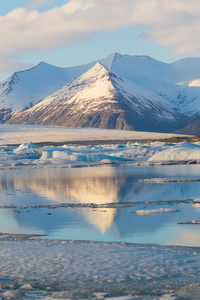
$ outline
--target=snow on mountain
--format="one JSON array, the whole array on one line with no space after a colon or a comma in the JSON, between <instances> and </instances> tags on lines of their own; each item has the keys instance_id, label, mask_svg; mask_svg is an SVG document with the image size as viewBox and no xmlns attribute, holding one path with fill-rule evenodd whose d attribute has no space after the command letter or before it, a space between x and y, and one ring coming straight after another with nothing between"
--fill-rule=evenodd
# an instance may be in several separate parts
<instances>
[{"instance_id":1,"label":"snow on mountain","mask_svg":"<svg viewBox=\"0 0 200 300\"><path fill-rule=\"evenodd\" d=\"M14 73L10 78L0 83L0 122L1 120L1 112L6 111L13 112L18 112L26 109L34 105L42 100L46 97L60 88L68 82L69 82L90 68L94 64L88 64L86 65L68 68L61 68L42 62L34 67L28 70Z\"/></svg>"},{"instance_id":2,"label":"snow on mountain","mask_svg":"<svg viewBox=\"0 0 200 300\"><path fill-rule=\"evenodd\" d=\"M92 62L84 65L72 67L64 68L57 67L46 63L42 62L34 67L24 71L15 72L12 76L0 83L0 110L6 110L10 109L13 111L21 111L30 107L34 105L53 93L91 68L97 62ZM101 60L105 65L109 64L109 59L106 58Z\"/></svg>"},{"instance_id":3,"label":"snow on mountain","mask_svg":"<svg viewBox=\"0 0 200 300\"><path fill-rule=\"evenodd\" d=\"M111 74L110 81L100 81L97 72L90 76L89 73L85 76L91 77L90 80L84 80L84 73L88 71L97 63L93 62L82 66L67 68L59 68L45 63L41 63L35 67L27 71L14 73L9 79L0 84L0 123L9 119L12 114L16 115L19 111L23 111L44 99L43 106L49 100L53 106L58 99L68 98L68 103L63 112L62 121L55 115L55 121L47 125L54 124L73 126L92 126L96 127L101 126L105 127L105 123L110 121L103 121L104 126L100 120L91 121L89 117L81 116L82 121L72 121L73 109L68 107L70 103L76 103L76 111L81 111L82 99L85 99L83 112L86 113L86 102L89 103L88 109L96 110L101 106L102 115L97 117L103 118L103 105L106 113L109 106L113 113L121 113L120 119L126 110L126 123L128 119L128 125L120 125L119 128L146 130L150 126L153 131L173 131L184 127L200 119L200 57L182 59L173 63L169 64L158 61L147 56L132 56L115 53L105 58L98 61ZM37 124L47 124L48 117L42 121L42 115ZM80 80L84 81L81 86L85 88L80 91ZM30 124L35 124L36 120L29 119ZM75 78L82 75L78 82ZM107 128L114 128L117 126L112 125ZM107 114L104 118L110 119ZM58 112L55 107L53 112ZM53 96L55 102L51 102ZM10 122L15 121L12 118ZM71 92L67 89L70 87ZM81 100L80 105L77 103ZM68 88L67 84L71 84Z\"/></svg>"},{"instance_id":4,"label":"snow on mountain","mask_svg":"<svg viewBox=\"0 0 200 300\"><path fill-rule=\"evenodd\" d=\"M170 130L172 126L176 126L177 121L172 110L165 106L150 92L141 88L122 78L110 71L100 63L96 63L96 65L88 71L36 105L10 119L7 123L51 125L58 125L74 127L93 127L121 129L130 129L154 131L158 128L166 132Z\"/></svg>"},{"instance_id":5,"label":"snow on mountain","mask_svg":"<svg viewBox=\"0 0 200 300\"><path fill-rule=\"evenodd\" d=\"M171 64L167 64L156 60L146 56L135 56L115 54L112 58L110 69L117 74L141 87L153 92L157 98L163 97L159 101L163 102L174 110L179 114L187 113L189 117L194 117L200 110L200 97L199 99L200 91L200 58L196 57L182 59Z\"/></svg>"},{"instance_id":6,"label":"snow on mountain","mask_svg":"<svg viewBox=\"0 0 200 300\"><path fill-rule=\"evenodd\" d=\"M62 125L72 126L89 127L91 118L87 111L91 111L96 115L96 120L93 121L93 127L99 127L106 117L106 110L112 110L108 113L115 113L120 114L121 110L115 99L115 89L109 78L109 73L105 67L98 63L94 67L56 92L28 110L23 112L12 119L11 120L12 123L35 124ZM99 113L104 112L104 117L99 118ZM94 125L96 121L97 126Z\"/></svg>"},{"instance_id":7,"label":"snow on mountain","mask_svg":"<svg viewBox=\"0 0 200 300\"><path fill-rule=\"evenodd\" d=\"M181 133L186 133L193 134L193 128L197 126L197 122L200 118L200 57L194 57L182 59L170 64L166 64L145 56L132 56L116 54L114 60L113 58L111 69L119 75L135 83L139 86L152 92L157 99L166 106L174 111L179 122L179 128L183 128L189 124L195 122L195 126L190 126L190 131L186 131L182 130ZM197 132L197 128L195 128L195 132Z\"/></svg>"}]
</instances>

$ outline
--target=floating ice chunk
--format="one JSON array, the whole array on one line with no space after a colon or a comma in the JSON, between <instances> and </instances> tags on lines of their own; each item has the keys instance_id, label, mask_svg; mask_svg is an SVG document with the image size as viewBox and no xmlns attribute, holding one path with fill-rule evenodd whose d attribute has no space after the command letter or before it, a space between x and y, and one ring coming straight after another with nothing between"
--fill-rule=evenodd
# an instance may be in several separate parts
<instances>
[{"instance_id":1,"label":"floating ice chunk","mask_svg":"<svg viewBox=\"0 0 200 300\"><path fill-rule=\"evenodd\" d=\"M69 161L74 161L93 162L102 162L106 163L119 162L127 161L127 159L110 155L103 154L99 153L78 153L70 151L64 151L63 149L59 150L59 149L55 151L47 150L48 151L43 151L42 154L41 159L54 159L56 158L65 159Z\"/></svg>"},{"instance_id":2,"label":"floating ice chunk","mask_svg":"<svg viewBox=\"0 0 200 300\"><path fill-rule=\"evenodd\" d=\"M142 179L138 180L139 182L152 183L176 183L181 182L179 183L192 182L200 182L200 178L151 178L149 179ZM200 202L200 199L199 200Z\"/></svg>"},{"instance_id":3,"label":"floating ice chunk","mask_svg":"<svg viewBox=\"0 0 200 300\"><path fill-rule=\"evenodd\" d=\"M17 149L14 149L12 153L8 151L4 157L5 160L7 155L7 158L12 159L16 161L16 160L27 159L38 159L41 151L38 149L41 149L37 147L31 142L29 143L20 145Z\"/></svg>"},{"instance_id":4,"label":"floating ice chunk","mask_svg":"<svg viewBox=\"0 0 200 300\"><path fill-rule=\"evenodd\" d=\"M168 208L160 208L160 209L144 210L140 210L136 211L136 214L142 215L157 214L163 214L170 213L181 212L178 210L176 210Z\"/></svg>"},{"instance_id":5,"label":"floating ice chunk","mask_svg":"<svg viewBox=\"0 0 200 300\"><path fill-rule=\"evenodd\" d=\"M200 198L195 198L194 200L193 198L193 202L195 202L199 203L200 202Z\"/></svg>"},{"instance_id":6,"label":"floating ice chunk","mask_svg":"<svg viewBox=\"0 0 200 300\"><path fill-rule=\"evenodd\" d=\"M111 164L112 162L113 161L107 158L105 158L103 159L99 162L106 164Z\"/></svg>"},{"instance_id":7,"label":"floating ice chunk","mask_svg":"<svg viewBox=\"0 0 200 300\"><path fill-rule=\"evenodd\" d=\"M190 224L193 225L200 225L200 221L193 220L191 221L181 222L177 224L190 225Z\"/></svg>"},{"instance_id":8,"label":"floating ice chunk","mask_svg":"<svg viewBox=\"0 0 200 300\"><path fill-rule=\"evenodd\" d=\"M34 288L28 283L25 284L19 288L22 290L31 290Z\"/></svg>"},{"instance_id":9,"label":"floating ice chunk","mask_svg":"<svg viewBox=\"0 0 200 300\"><path fill-rule=\"evenodd\" d=\"M168 149L161 151L157 153L148 159L148 161L183 161L196 160L200 160L200 146L195 144L190 143L185 141L185 142L180 143L168 148Z\"/></svg>"},{"instance_id":10,"label":"floating ice chunk","mask_svg":"<svg viewBox=\"0 0 200 300\"><path fill-rule=\"evenodd\" d=\"M72 151L64 149L59 149L55 147L51 147L51 148L46 149L42 151L42 154L41 159L50 159L52 158L63 157L61 158L65 157L66 159L66 157L71 155L72 153ZM59 152L59 154L56 153Z\"/></svg>"},{"instance_id":11,"label":"floating ice chunk","mask_svg":"<svg viewBox=\"0 0 200 300\"><path fill-rule=\"evenodd\" d=\"M36 146L31 142L29 143L20 145L18 148L13 151L13 153L17 154L18 155L23 155L21 154L30 155L35 155L37 152ZM35 158L37 157L32 157Z\"/></svg>"},{"instance_id":12,"label":"floating ice chunk","mask_svg":"<svg viewBox=\"0 0 200 300\"><path fill-rule=\"evenodd\" d=\"M18 148L13 151L15 152L24 152L28 150L32 150L36 148L34 144L32 142L25 144L21 144Z\"/></svg>"}]
</instances>

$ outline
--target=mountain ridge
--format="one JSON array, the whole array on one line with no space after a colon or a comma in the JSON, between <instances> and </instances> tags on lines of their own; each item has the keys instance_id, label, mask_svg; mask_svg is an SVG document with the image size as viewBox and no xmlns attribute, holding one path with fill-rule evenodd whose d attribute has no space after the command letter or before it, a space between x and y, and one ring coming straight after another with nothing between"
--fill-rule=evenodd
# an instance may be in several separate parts
<instances>
[{"instance_id":1,"label":"mountain ridge","mask_svg":"<svg viewBox=\"0 0 200 300\"><path fill-rule=\"evenodd\" d=\"M40 125L53 125L75 127L90 127L115 129L138 130L142 127L142 130L150 129L150 132L158 126L166 131L162 124L169 129L171 125L168 125L169 118L172 124L174 119L172 112L163 106L155 99L153 100L147 99L138 93L136 86L118 76L103 65L98 62L92 68L51 95L33 107L17 115L9 120L8 123ZM151 112L156 112L157 117ZM151 116L151 120L148 120L148 116ZM154 124L150 126L152 119Z\"/></svg>"},{"instance_id":2,"label":"mountain ridge","mask_svg":"<svg viewBox=\"0 0 200 300\"><path fill-rule=\"evenodd\" d=\"M84 106L78 113L81 122L75 121L67 123L63 120L57 121L60 126L103 126L110 128L137 130L144 130L170 132L181 129L194 122L200 119L200 57L187 58L179 60L173 63L165 63L146 56L138 56L124 55L117 53L113 53L105 58L80 66L65 68L58 67L42 62L26 71L15 72L9 79L0 84L0 120L2 123L7 122L22 122L22 115L28 115L20 112L28 112L36 110L32 108L37 106L39 102L46 106L45 102L48 97L50 97L68 84L72 84L71 89L78 92L75 87L76 83L76 79L88 72L98 63L108 71L110 77L108 82L113 83L115 92L112 100L115 105L113 109L113 116L107 115L108 107L106 100L101 108L102 114L98 117L104 120L106 115L109 120L114 120L111 124L108 122L92 121L94 115L90 114L89 120L86 121L86 111ZM114 114L115 109L124 113L120 122L127 125L119 125ZM102 84L102 99L110 98L108 90L103 90ZM96 105L100 98L99 94L93 96L93 105ZM66 110L69 105L63 102L63 110L69 118L69 114ZM42 120L33 120L31 117L33 123L43 124ZM98 71L93 75L97 85ZM66 98L72 97L68 89ZM87 93L92 89L87 90L85 84L84 89ZM80 95L76 94L77 98L80 102ZM62 100L57 97L55 103ZM55 115L54 118L61 118Z\"/></svg>"},{"instance_id":3,"label":"mountain ridge","mask_svg":"<svg viewBox=\"0 0 200 300\"><path fill-rule=\"evenodd\" d=\"M118 106L114 96L115 90L109 77L109 72L106 67L97 62L94 67L60 89L55 93L45 99L30 109L14 117L12 122L17 123L20 117L20 123L27 124L38 124L38 120L41 125L61 125L60 122L64 125L72 126L95 127L105 128L109 126L110 118L112 118L113 113L119 117L122 111ZM92 116L86 112L89 110L94 113L92 125L91 122ZM127 129L133 129L125 123L123 127ZM109 107L110 112L108 115L106 111ZM92 101L97 98L100 101ZM81 114L77 112L81 110ZM79 97L77 100L77 93ZM107 97L104 97L105 93ZM102 124L106 123L106 125Z\"/></svg>"}]
</instances>

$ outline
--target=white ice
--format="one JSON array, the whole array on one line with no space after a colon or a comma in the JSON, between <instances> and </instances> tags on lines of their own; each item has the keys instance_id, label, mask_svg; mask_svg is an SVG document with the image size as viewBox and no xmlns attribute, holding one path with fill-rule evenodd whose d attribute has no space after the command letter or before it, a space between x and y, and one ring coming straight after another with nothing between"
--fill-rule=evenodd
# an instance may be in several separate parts
<instances>
[{"instance_id":1,"label":"white ice","mask_svg":"<svg viewBox=\"0 0 200 300\"><path fill-rule=\"evenodd\" d=\"M1 268L0 273L1 285L4 289L13 287L13 289L23 291L27 286L27 290L40 290L47 291L53 294L47 299L57 299L55 291L67 292L61 299L81 299L92 298L92 293L109 293L113 296L125 295L129 296L142 295L153 295L150 299L160 299L161 295L169 294L172 290L176 296L180 296L189 292L191 296L193 286L199 282L200 260L200 248L196 248L168 246L127 244L123 243L97 242L85 242L65 241L38 239L26 239L9 236L1 236L0 249L1 253L0 260ZM192 294L197 300L200 293L200 289L198 285Z\"/></svg>"},{"instance_id":2,"label":"white ice","mask_svg":"<svg viewBox=\"0 0 200 300\"><path fill-rule=\"evenodd\" d=\"M138 180L139 182L152 183L177 183L194 182L199 182L200 180L200 178L185 178L177 177L179 178L172 177L174 178L156 178L142 179Z\"/></svg>"},{"instance_id":3,"label":"white ice","mask_svg":"<svg viewBox=\"0 0 200 300\"><path fill-rule=\"evenodd\" d=\"M179 212L179 210L176 210L168 208L160 208L160 209L144 210L138 210L137 209L136 214L142 215L146 215L153 214L151 215L160 214L172 213Z\"/></svg>"},{"instance_id":4,"label":"white ice","mask_svg":"<svg viewBox=\"0 0 200 300\"><path fill-rule=\"evenodd\" d=\"M157 153L151 157L150 157L148 161L152 162L161 161L181 161L200 160L200 146L199 144L195 144L184 141L184 142L174 145L170 147L164 151Z\"/></svg>"}]
</instances>

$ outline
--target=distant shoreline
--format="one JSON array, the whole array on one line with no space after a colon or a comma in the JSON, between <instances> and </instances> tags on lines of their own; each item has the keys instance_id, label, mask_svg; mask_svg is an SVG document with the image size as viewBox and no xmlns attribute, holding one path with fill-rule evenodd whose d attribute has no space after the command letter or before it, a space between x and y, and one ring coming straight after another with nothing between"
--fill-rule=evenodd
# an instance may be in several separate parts
<instances>
[{"instance_id":1,"label":"distant shoreline","mask_svg":"<svg viewBox=\"0 0 200 300\"><path fill-rule=\"evenodd\" d=\"M196 142L200 141L200 136L187 136L183 137L175 137L160 139L134 139L114 140L82 140L57 142L53 141L41 142L33 142L36 146L40 147L49 146L61 146L66 144L67 145L81 145L85 146L92 145L99 145L118 144L125 144L129 142L134 143L138 142L139 143L143 143L154 142L159 141L157 142L176 143L185 141L192 142ZM14 144L16 143L12 144L5 144L5 146L19 146L20 144L21 143Z\"/></svg>"}]
</instances>

